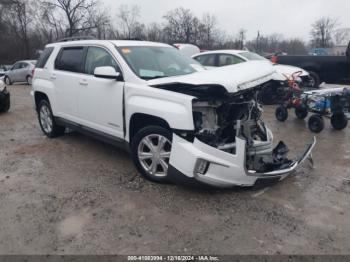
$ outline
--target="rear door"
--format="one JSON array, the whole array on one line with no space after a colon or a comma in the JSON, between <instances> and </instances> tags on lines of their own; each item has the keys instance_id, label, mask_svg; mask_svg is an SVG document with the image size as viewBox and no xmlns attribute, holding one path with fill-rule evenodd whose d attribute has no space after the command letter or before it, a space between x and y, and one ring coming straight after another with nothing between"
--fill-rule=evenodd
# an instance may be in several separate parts
<instances>
[{"instance_id":1,"label":"rear door","mask_svg":"<svg viewBox=\"0 0 350 262\"><path fill-rule=\"evenodd\" d=\"M22 63L20 62L16 62L18 63L15 63L11 70L10 70L8 74L12 82L18 82L19 80L19 73L21 66Z\"/></svg>"},{"instance_id":2,"label":"rear door","mask_svg":"<svg viewBox=\"0 0 350 262\"><path fill-rule=\"evenodd\" d=\"M18 71L18 80L16 81L23 82L28 81L26 80L27 74L27 73L30 67L29 63L25 62L22 62L20 66L20 69Z\"/></svg>"},{"instance_id":3,"label":"rear door","mask_svg":"<svg viewBox=\"0 0 350 262\"><path fill-rule=\"evenodd\" d=\"M123 104L124 82L111 79L98 78L94 76L94 72L97 67L111 66L118 72L122 73L116 59L110 51L104 47L94 46L90 46L87 51L84 69L84 75L80 75L77 97L78 95L78 109L79 117L84 125L107 134L120 138L124 138L123 125Z\"/></svg>"},{"instance_id":4,"label":"rear door","mask_svg":"<svg viewBox=\"0 0 350 262\"><path fill-rule=\"evenodd\" d=\"M74 47L66 47L62 48L56 59L55 64L55 70L51 73L50 78L54 86L56 101L56 115L68 120L78 123L80 122L79 120L77 102L77 93L80 86L80 82L82 77L84 55L86 48L79 46Z\"/></svg>"}]
</instances>

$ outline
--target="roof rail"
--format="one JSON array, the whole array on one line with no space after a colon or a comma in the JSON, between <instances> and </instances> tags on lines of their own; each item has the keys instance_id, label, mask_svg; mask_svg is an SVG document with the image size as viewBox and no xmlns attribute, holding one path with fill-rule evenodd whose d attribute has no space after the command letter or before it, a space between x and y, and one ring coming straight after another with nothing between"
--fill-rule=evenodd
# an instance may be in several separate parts
<instances>
[{"instance_id":1,"label":"roof rail","mask_svg":"<svg viewBox=\"0 0 350 262\"><path fill-rule=\"evenodd\" d=\"M89 40L96 40L96 38L91 36L76 36L74 37L70 37L59 39L55 42L63 42L74 41Z\"/></svg>"}]
</instances>

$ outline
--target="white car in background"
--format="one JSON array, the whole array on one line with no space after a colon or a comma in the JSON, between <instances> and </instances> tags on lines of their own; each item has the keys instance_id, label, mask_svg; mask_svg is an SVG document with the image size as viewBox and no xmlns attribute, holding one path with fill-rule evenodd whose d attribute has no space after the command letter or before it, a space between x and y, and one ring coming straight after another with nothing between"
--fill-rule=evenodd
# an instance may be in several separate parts
<instances>
[{"instance_id":1,"label":"white car in background","mask_svg":"<svg viewBox=\"0 0 350 262\"><path fill-rule=\"evenodd\" d=\"M234 65L244 63L251 61L264 61L268 62L272 64L276 72L273 79L274 81L264 88L261 94L262 101L266 104L272 104L276 102L276 89L280 86L287 85L286 81L292 78L293 74L299 72L297 81L299 82L302 87L308 87L311 79L309 73L301 68L285 65L274 64L269 60L255 53L249 51L239 50L219 50L215 51L210 51L197 54L191 57L204 66L208 69L219 67Z\"/></svg>"}]
</instances>

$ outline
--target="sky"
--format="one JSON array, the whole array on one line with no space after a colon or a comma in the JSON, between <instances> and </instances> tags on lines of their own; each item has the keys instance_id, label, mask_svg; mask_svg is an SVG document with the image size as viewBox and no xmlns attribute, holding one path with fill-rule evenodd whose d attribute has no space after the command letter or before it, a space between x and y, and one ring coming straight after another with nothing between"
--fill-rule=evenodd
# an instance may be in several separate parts
<instances>
[{"instance_id":1,"label":"sky","mask_svg":"<svg viewBox=\"0 0 350 262\"><path fill-rule=\"evenodd\" d=\"M140 22L146 23L163 21L162 16L168 11L175 8L183 6L185 8L191 9L193 13L199 17L204 13L210 13L215 15L218 19L220 29L224 30L230 35L236 35L241 27L247 30L247 37L250 39L256 37L258 31L265 35L276 33L282 34L286 37L297 37L305 40L309 40L310 36L311 25L314 21L323 16L327 16L334 17L339 19L340 27L345 28L350 28L350 0L103 0L104 4L110 10L112 14L116 14L120 4L137 5L141 8Z\"/></svg>"}]
</instances>

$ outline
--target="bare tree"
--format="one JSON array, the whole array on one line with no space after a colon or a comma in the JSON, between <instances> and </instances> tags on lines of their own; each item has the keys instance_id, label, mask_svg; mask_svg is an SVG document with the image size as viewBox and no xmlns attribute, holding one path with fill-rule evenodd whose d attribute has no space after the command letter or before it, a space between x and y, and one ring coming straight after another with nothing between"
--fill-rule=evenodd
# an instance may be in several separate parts
<instances>
[{"instance_id":1,"label":"bare tree","mask_svg":"<svg viewBox=\"0 0 350 262\"><path fill-rule=\"evenodd\" d=\"M334 38L336 46L337 45L345 45L349 42L350 38L350 28L342 28L344 29L339 29L335 31Z\"/></svg>"},{"instance_id":2,"label":"bare tree","mask_svg":"<svg viewBox=\"0 0 350 262\"><path fill-rule=\"evenodd\" d=\"M157 23L151 23L151 24L147 26L146 31L146 37L148 41L161 42L162 42L164 37L163 34L163 29L161 25Z\"/></svg>"},{"instance_id":3,"label":"bare tree","mask_svg":"<svg viewBox=\"0 0 350 262\"><path fill-rule=\"evenodd\" d=\"M245 45L246 35L246 30L244 29L240 29L238 35L238 41L239 47L237 47L241 50L243 50Z\"/></svg>"},{"instance_id":4,"label":"bare tree","mask_svg":"<svg viewBox=\"0 0 350 262\"><path fill-rule=\"evenodd\" d=\"M170 11L163 17L166 21L164 29L168 42L172 42L193 43L197 40L193 37L198 31L196 27L199 25L198 20L192 13L189 9L181 7Z\"/></svg>"},{"instance_id":5,"label":"bare tree","mask_svg":"<svg viewBox=\"0 0 350 262\"><path fill-rule=\"evenodd\" d=\"M89 14L87 23L87 27L95 29L96 33L96 37L99 39L106 39L109 35L110 37L110 32L112 31L111 26L112 28L110 16L107 10L98 5L97 5L95 6L89 10Z\"/></svg>"},{"instance_id":6,"label":"bare tree","mask_svg":"<svg viewBox=\"0 0 350 262\"><path fill-rule=\"evenodd\" d=\"M91 10L96 7L97 3L96 0L47 0L43 2L47 5L62 11L65 16L68 25L67 31L67 35L71 37L78 32L88 29L87 27L89 20L89 15Z\"/></svg>"},{"instance_id":7,"label":"bare tree","mask_svg":"<svg viewBox=\"0 0 350 262\"><path fill-rule=\"evenodd\" d=\"M217 35L217 18L209 13L205 13L207 14L204 14L201 21L202 24L203 25L199 26L203 28L203 47L206 48L211 49L213 46L215 41L214 39Z\"/></svg>"},{"instance_id":8,"label":"bare tree","mask_svg":"<svg viewBox=\"0 0 350 262\"><path fill-rule=\"evenodd\" d=\"M27 58L29 58L30 52L29 29L29 27L33 20L32 21L31 8L30 10L31 5L31 1L19 0L14 0L10 1L4 1L4 5L6 8L7 12L4 12L5 17L5 21L10 25L12 31L16 36L16 38L20 40L24 48L24 53L23 55Z\"/></svg>"},{"instance_id":9,"label":"bare tree","mask_svg":"<svg viewBox=\"0 0 350 262\"><path fill-rule=\"evenodd\" d=\"M38 11L36 14L36 26L40 31L42 35L46 42L50 42L55 39L62 38L65 34L65 29L64 16L58 12L56 12L56 7L46 2L35 1L36 6L35 7Z\"/></svg>"},{"instance_id":10,"label":"bare tree","mask_svg":"<svg viewBox=\"0 0 350 262\"><path fill-rule=\"evenodd\" d=\"M327 48L332 46L332 39L338 25L338 20L333 18L327 17L323 17L315 21L315 22L312 26L311 34L313 46L323 48Z\"/></svg>"},{"instance_id":11,"label":"bare tree","mask_svg":"<svg viewBox=\"0 0 350 262\"><path fill-rule=\"evenodd\" d=\"M122 34L124 38L129 38L127 39L136 38L134 35L136 32L140 27L140 22L139 24L138 19L140 16L140 8L137 6L133 6L129 7L128 5L121 5L119 8L118 15L122 29L123 33Z\"/></svg>"}]
</instances>

